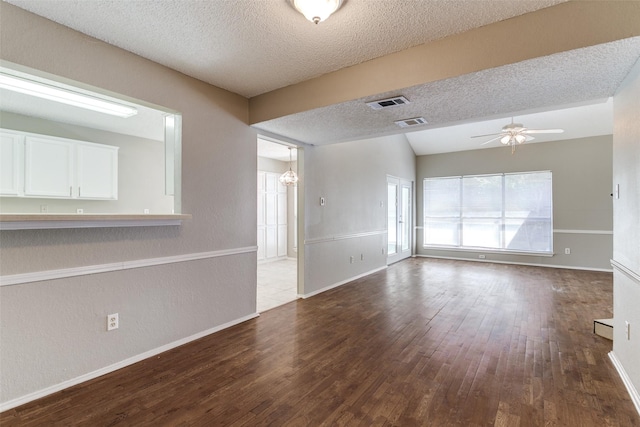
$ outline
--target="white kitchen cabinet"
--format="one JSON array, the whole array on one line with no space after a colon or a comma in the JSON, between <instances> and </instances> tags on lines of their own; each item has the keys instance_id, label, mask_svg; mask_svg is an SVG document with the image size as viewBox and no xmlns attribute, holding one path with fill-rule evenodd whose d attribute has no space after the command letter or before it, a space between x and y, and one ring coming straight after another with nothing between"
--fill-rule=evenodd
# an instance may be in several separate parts
<instances>
[{"instance_id":1,"label":"white kitchen cabinet","mask_svg":"<svg viewBox=\"0 0 640 427\"><path fill-rule=\"evenodd\" d=\"M2 178L0 195L19 197L103 200L118 200L118 147L15 131L7 131L1 130L0 135L2 139Z\"/></svg>"},{"instance_id":2,"label":"white kitchen cabinet","mask_svg":"<svg viewBox=\"0 0 640 427\"><path fill-rule=\"evenodd\" d=\"M73 194L75 165L74 160L74 144L67 141L43 137L27 136L25 142L25 181L24 196L29 197L58 198L72 198Z\"/></svg>"},{"instance_id":3,"label":"white kitchen cabinet","mask_svg":"<svg viewBox=\"0 0 640 427\"><path fill-rule=\"evenodd\" d=\"M0 195L7 196L18 196L23 186L22 182L24 174L22 165L24 154L24 136L20 134L6 131L0 130Z\"/></svg>"},{"instance_id":4,"label":"white kitchen cabinet","mask_svg":"<svg viewBox=\"0 0 640 427\"><path fill-rule=\"evenodd\" d=\"M78 198L83 199L103 199L116 200L118 196L118 151L117 147L96 144L82 143L78 143L76 147L77 169L77 178Z\"/></svg>"}]
</instances>

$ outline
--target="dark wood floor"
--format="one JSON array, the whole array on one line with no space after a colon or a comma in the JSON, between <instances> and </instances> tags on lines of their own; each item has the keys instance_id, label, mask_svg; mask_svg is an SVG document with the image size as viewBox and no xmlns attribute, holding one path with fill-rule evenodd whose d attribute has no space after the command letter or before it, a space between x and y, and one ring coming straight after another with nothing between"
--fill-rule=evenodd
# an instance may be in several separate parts
<instances>
[{"instance_id":1,"label":"dark wood floor","mask_svg":"<svg viewBox=\"0 0 640 427\"><path fill-rule=\"evenodd\" d=\"M355 425L365 426L640 426L640 418L607 355L612 342L592 334L592 320L612 315L612 275L605 273L410 258L378 273L305 300L300 300L267 312L260 317L131 366L1 414L1 426L66 425L116 426L121 425L283 426Z\"/></svg>"}]
</instances>

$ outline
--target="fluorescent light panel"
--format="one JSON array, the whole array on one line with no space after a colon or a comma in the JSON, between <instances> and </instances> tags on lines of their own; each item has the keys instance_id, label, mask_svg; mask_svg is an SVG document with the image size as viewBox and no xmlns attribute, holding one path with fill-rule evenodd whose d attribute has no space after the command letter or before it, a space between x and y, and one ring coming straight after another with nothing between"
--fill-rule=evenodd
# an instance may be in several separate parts
<instances>
[{"instance_id":1,"label":"fluorescent light panel","mask_svg":"<svg viewBox=\"0 0 640 427\"><path fill-rule=\"evenodd\" d=\"M125 118L138 114L136 108L102 99L46 84L2 73L0 73L0 88L9 90L54 101L90 110Z\"/></svg>"}]
</instances>

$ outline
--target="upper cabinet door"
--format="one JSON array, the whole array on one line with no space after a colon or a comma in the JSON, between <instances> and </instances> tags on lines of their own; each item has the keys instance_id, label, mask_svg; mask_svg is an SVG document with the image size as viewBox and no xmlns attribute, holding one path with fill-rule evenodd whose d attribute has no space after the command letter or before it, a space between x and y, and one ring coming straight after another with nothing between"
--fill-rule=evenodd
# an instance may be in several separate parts
<instances>
[{"instance_id":1,"label":"upper cabinet door","mask_svg":"<svg viewBox=\"0 0 640 427\"><path fill-rule=\"evenodd\" d=\"M77 197L83 199L98 199L117 200L118 196L118 147L109 146L94 144L88 144L78 143L76 152L77 156Z\"/></svg>"},{"instance_id":2,"label":"upper cabinet door","mask_svg":"<svg viewBox=\"0 0 640 427\"><path fill-rule=\"evenodd\" d=\"M25 136L8 132L0 131L0 195L13 196L17 196L21 193L23 172L23 146L22 144Z\"/></svg>"},{"instance_id":3,"label":"upper cabinet door","mask_svg":"<svg viewBox=\"0 0 640 427\"><path fill-rule=\"evenodd\" d=\"M118 147L53 137L17 132L1 132L2 179L0 195L8 196L46 198L118 200Z\"/></svg>"},{"instance_id":4,"label":"upper cabinet door","mask_svg":"<svg viewBox=\"0 0 640 427\"><path fill-rule=\"evenodd\" d=\"M25 143L25 196L40 197L69 198L73 196L74 176L74 144L69 142L59 140L27 136Z\"/></svg>"}]
</instances>

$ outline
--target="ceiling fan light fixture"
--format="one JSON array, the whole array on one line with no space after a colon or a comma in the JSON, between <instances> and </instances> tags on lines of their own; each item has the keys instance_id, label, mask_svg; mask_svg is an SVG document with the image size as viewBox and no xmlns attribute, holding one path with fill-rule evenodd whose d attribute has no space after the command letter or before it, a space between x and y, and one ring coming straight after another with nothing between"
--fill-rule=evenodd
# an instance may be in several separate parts
<instances>
[{"instance_id":1,"label":"ceiling fan light fixture","mask_svg":"<svg viewBox=\"0 0 640 427\"><path fill-rule=\"evenodd\" d=\"M527 137L520 133L516 133L518 134L510 134L503 136L500 140L501 143L505 145L514 144L521 144L527 141Z\"/></svg>"},{"instance_id":2,"label":"ceiling fan light fixture","mask_svg":"<svg viewBox=\"0 0 640 427\"><path fill-rule=\"evenodd\" d=\"M504 145L510 145L512 149L512 155L515 151L516 145L525 143L526 142L535 139L531 134L554 134L563 133L564 129L534 129L526 128L520 123L514 123L512 117L512 122L502 127L501 132L492 134L480 135L471 136L472 138L481 137L494 137L480 145L484 145L497 140Z\"/></svg>"},{"instance_id":3,"label":"ceiling fan light fixture","mask_svg":"<svg viewBox=\"0 0 640 427\"><path fill-rule=\"evenodd\" d=\"M310 21L316 24L325 20L342 6L344 0L289 0L290 4Z\"/></svg>"}]
</instances>

